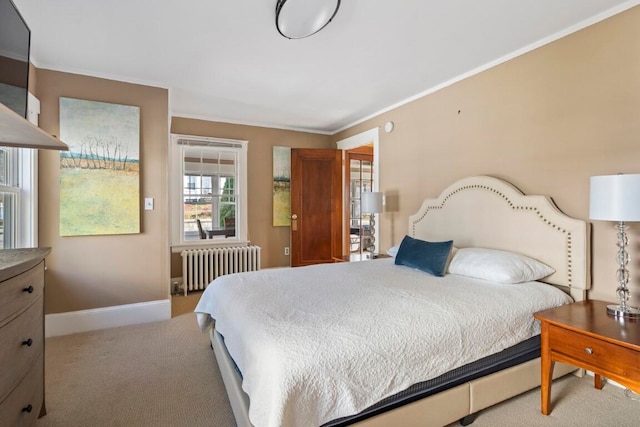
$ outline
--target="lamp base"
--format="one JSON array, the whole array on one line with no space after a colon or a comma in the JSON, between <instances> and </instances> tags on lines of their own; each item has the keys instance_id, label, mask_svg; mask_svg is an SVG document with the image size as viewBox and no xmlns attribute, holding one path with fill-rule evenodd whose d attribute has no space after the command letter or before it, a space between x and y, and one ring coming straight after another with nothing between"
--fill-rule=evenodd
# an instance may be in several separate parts
<instances>
[{"instance_id":1,"label":"lamp base","mask_svg":"<svg viewBox=\"0 0 640 427\"><path fill-rule=\"evenodd\" d=\"M640 309L632 307L627 306L624 310L620 305L607 305L607 313L615 317L620 317L629 318L640 319Z\"/></svg>"}]
</instances>

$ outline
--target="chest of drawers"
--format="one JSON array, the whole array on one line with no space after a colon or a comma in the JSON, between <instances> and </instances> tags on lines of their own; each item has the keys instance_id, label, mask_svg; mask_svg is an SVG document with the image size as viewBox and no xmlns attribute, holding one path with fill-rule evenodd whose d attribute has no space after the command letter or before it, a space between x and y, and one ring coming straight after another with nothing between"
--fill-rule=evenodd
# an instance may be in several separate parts
<instances>
[{"instance_id":1,"label":"chest of drawers","mask_svg":"<svg viewBox=\"0 0 640 427\"><path fill-rule=\"evenodd\" d=\"M44 399L44 258L50 249L21 249L19 250L0 250L0 367L0 425L15 426L32 426L37 417L45 414Z\"/></svg>"}]
</instances>

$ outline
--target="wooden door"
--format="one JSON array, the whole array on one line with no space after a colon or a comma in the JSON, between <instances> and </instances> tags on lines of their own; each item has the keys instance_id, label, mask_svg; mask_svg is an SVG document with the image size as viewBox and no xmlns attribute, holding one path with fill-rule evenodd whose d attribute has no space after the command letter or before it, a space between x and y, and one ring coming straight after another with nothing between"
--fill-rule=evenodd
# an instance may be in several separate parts
<instances>
[{"instance_id":1,"label":"wooden door","mask_svg":"<svg viewBox=\"0 0 640 427\"><path fill-rule=\"evenodd\" d=\"M291 263L293 267L313 264L333 262L333 257L340 257L342 253L342 157L340 150L326 149L291 149Z\"/></svg>"}]
</instances>

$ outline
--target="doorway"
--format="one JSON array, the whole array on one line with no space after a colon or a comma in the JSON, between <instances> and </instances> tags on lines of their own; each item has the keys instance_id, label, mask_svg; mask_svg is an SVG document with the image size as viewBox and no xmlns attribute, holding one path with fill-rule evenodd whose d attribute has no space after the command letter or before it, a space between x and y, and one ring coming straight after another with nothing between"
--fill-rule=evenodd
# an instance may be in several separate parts
<instances>
[{"instance_id":1,"label":"doorway","mask_svg":"<svg viewBox=\"0 0 640 427\"><path fill-rule=\"evenodd\" d=\"M344 244L345 254L362 254L371 244L371 227L370 214L362 212L361 205L362 193L373 191L373 146L368 145L345 151L344 174L345 180L344 214L345 220L344 229L348 231L348 236Z\"/></svg>"},{"instance_id":2,"label":"doorway","mask_svg":"<svg viewBox=\"0 0 640 427\"><path fill-rule=\"evenodd\" d=\"M362 217L359 208L359 198L362 191L379 191L379 128L377 127L337 142L337 148L343 152L343 181L344 185L343 200L343 209L345 220L343 227L343 247L345 252L361 251L363 247L367 247L367 233L368 217ZM355 160L353 166L354 180L362 179L361 183L353 182L355 188L351 189L351 159ZM379 229L375 228L373 237L379 243ZM359 225L352 228L351 223ZM360 167L360 173L356 169ZM358 174L359 178L354 175Z\"/></svg>"},{"instance_id":3,"label":"doorway","mask_svg":"<svg viewBox=\"0 0 640 427\"><path fill-rule=\"evenodd\" d=\"M367 188L370 192L379 189L379 156L378 127L367 131L337 142L337 149L333 150L309 149L295 149L299 154L308 151L304 157L308 156L312 164L299 168L294 166L294 150L292 150L291 198L291 266L305 265L326 262L332 262L350 253L350 234L351 228L345 218L349 218L345 210L350 204L349 192L344 189L347 182L344 165L348 151L358 152L360 147L369 147L362 149L373 153L373 159L368 167L373 173ZM314 203L315 199L326 200L333 199L329 196L317 197L321 189L329 182L336 182L334 177L327 181L327 176L321 170L327 169L328 159L321 159L323 151L334 151L337 156L337 186L339 193L337 203L331 210L331 216L324 205L309 209L305 209L305 202ZM318 244L325 239L317 236L308 237L306 229L310 221L312 226L310 230L324 230L329 232L332 245ZM302 184L307 191L294 191L294 181ZM321 220L325 221L332 217L331 225L324 223L313 224L313 220ZM310 181L306 182L303 176L295 177L304 170ZM316 192L311 190L312 186L324 183ZM378 241L378 228L372 238ZM361 238L359 245L366 242ZM331 252L325 249L332 247ZM300 198L305 195L305 201ZM317 216L322 211L324 215ZM301 214L305 210L310 212Z\"/></svg>"}]
</instances>

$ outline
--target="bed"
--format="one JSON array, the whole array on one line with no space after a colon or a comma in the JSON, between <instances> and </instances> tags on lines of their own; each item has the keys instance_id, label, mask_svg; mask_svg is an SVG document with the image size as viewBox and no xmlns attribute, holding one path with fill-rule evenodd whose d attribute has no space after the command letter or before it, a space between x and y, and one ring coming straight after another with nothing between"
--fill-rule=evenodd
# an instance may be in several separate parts
<instances>
[{"instance_id":1,"label":"bed","mask_svg":"<svg viewBox=\"0 0 640 427\"><path fill-rule=\"evenodd\" d=\"M356 425L366 427L393 425L440 426L459 420L468 425L482 409L540 385L540 362L535 342L540 326L531 318L534 311L584 298L589 287L588 224L562 214L547 196L526 196L507 182L492 177L480 176L463 179L446 188L437 199L426 199L417 213L409 218L408 236L431 242L452 241L460 254L467 248L488 248L527 256L551 267L553 272L540 281L502 285L480 279L452 274L427 279L427 273L400 265L389 259L285 269L272 269L218 278L208 286L195 310L202 330L208 332L238 426ZM556 377L576 369L568 366L557 366ZM437 320L445 321L446 328L429 329ZM498 314L487 309L494 303ZM458 354L458 346L468 351Z\"/></svg>"}]
</instances>

